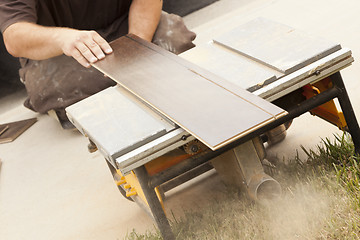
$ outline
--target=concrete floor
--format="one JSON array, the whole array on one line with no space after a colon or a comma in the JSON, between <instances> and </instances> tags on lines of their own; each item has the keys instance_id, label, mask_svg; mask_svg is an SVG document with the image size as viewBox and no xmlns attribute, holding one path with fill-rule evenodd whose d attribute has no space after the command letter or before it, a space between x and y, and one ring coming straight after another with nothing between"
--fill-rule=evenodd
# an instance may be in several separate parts
<instances>
[{"instance_id":1,"label":"concrete floor","mask_svg":"<svg viewBox=\"0 0 360 240\"><path fill-rule=\"evenodd\" d=\"M23 94L19 94L0 99L0 123L8 122L37 116L39 121L15 141L7 144L0 144L0 158L3 162L0 175L0 237L7 240L28 239L121 239L134 228L140 232L153 228L153 222L137 205L124 199L119 193L102 156L98 153L90 154L87 150L87 140L76 131L63 131L55 120L45 115L39 115L22 107ZM210 6L186 17L185 21L189 27L198 33L197 44L208 41L215 35L221 33L226 26L238 24L260 16L275 20L342 44L342 47L352 48L355 64L341 71L356 113L360 117L360 103L359 86L357 79L360 74L360 66L357 60L360 56L360 16L358 12L360 5L358 0L339 1L335 0L260 0L250 1L222 0ZM338 132L336 128L315 117L306 114L295 120L285 141L268 149L268 154L280 157L293 157L300 145L312 147L319 143L320 138L331 137L333 133ZM166 202L168 212L173 211L176 216L180 215L183 209L188 209L218 193L223 187L215 173L209 173L198 181L194 180L192 185L170 193Z\"/></svg>"}]
</instances>

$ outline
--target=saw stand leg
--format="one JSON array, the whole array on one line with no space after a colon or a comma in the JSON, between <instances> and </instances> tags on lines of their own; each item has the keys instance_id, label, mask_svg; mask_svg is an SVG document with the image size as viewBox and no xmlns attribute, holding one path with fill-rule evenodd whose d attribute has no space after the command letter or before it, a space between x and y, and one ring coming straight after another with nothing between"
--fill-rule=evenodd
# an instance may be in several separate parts
<instances>
[{"instance_id":1,"label":"saw stand leg","mask_svg":"<svg viewBox=\"0 0 360 240\"><path fill-rule=\"evenodd\" d=\"M342 78L340 72L338 72L330 76L331 79L334 85L338 90L339 88L339 92L337 97L346 121L348 129L348 131L350 134L355 147L355 152L360 155L360 130L355 114L348 95Z\"/></svg>"},{"instance_id":2,"label":"saw stand leg","mask_svg":"<svg viewBox=\"0 0 360 240\"><path fill-rule=\"evenodd\" d=\"M135 169L134 171L138 179L142 189L146 198L155 221L159 229L164 240L175 240L175 237L172 231L168 220L156 194L155 190L153 186L151 186L150 179L147 171L144 166Z\"/></svg>"}]
</instances>

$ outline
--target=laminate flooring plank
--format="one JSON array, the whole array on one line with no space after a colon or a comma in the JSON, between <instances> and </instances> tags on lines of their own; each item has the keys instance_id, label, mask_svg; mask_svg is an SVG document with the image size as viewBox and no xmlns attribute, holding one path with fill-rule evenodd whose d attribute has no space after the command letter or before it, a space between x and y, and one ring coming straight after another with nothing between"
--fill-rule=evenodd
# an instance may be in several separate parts
<instances>
[{"instance_id":1,"label":"laminate flooring plank","mask_svg":"<svg viewBox=\"0 0 360 240\"><path fill-rule=\"evenodd\" d=\"M221 45L237 51L241 54L286 74L291 73L315 61L341 49L340 45L321 38L313 36L285 25L262 18L257 18L234 29L214 39L214 42Z\"/></svg>"},{"instance_id":2,"label":"laminate flooring plank","mask_svg":"<svg viewBox=\"0 0 360 240\"><path fill-rule=\"evenodd\" d=\"M137 37L131 38L140 44L145 46L151 49L157 53L157 54L162 55L168 59L177 63L185 69L190 71L217 85L222 88L226 89L246 101L248 101L271 114L276 118L286 113L287 112L280 108L275 105L268 102L244 89L244 88L234 83L233 79L230 81L215 74L209 71L190 62L183 58L169 52L158 46L154 44L151 44ZM266 82L265 78L262 80ZM282 74L278 76L283 76Z\"/></svg>"},{"instance_id":3,"label":"laminate flooring plank","mask_svg":"<svg viewBox=\"0 0 360 240\"><path fill-rule=\"evenodd\" d=\"M30 118L32 119L28 119L9 123L1 124L0 125L0 144L3 143L8 143L13 141L23 133L35 123L37 122L37 118Z\"/></svg>"},{"instance_id":4,"label":"laminate flooring plank","mask_svg":"<svg viewBox=\"0 0 360 240\"><path fill-rule=\"evenodd\" d=\"M94 64L95 67L166 116L212 149L215 150L228 143L237 139L250 131L254 130L262 125L274 120L276 115L284 111L276 107L274 112L274 105L256 96L257 100L264 105L259 107L247 99L243 98L211 81L198 72L193 71L184 65L180 57L163 52L152 44L146 42L132 35L128 35L111 43L114 52L106 58ZM250 94L244 89L244 94ZM270 108L263 108L266 104ZM185 65L191 65L188 61Z\"/></svg>"}]
</instances>

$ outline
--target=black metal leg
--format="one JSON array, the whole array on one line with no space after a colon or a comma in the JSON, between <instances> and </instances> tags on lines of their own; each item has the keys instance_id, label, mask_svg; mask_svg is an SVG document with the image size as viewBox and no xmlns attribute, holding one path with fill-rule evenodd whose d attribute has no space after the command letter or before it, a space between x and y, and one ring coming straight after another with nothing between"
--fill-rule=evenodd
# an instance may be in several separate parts
<instances>
[{"instance_id":1,"label":"black metal leg","mask_svg":"<svg viewBox=\"0 0 360 240\"><path fill-rule=\"evenodd\" d=\"M138 179L148 203L157 225L161 233L164 240L175 240L175 237L172 231L169 223L163 210L155 191L153 185L152 187L149 180L149 176L144 166L142 166L134 170L135 173Z\"/></svg>"},{"instance_id":2,"label":"black metal leg","mask_svg":"<svg viewBox=\"0 0 360 240\"><path fill-rule=\"evenodd\" d=\"M343 113L351 136L354 144L356 153L360 155L360 129L353 109L348 95L344 84L341 75L339 71L331 76L332 81L335 86L336 87L340 90L338 95L338 99Z\"/></svg>"}]
</instances>

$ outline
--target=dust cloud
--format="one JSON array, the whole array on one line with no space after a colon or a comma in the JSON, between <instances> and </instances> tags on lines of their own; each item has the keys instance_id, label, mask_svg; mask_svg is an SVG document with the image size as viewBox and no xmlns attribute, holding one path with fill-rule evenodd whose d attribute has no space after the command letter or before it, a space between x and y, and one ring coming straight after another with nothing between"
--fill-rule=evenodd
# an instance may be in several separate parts
<instances>
[{"instance_id":1,"label":"dust cloud","mask_svg":"<svg viewBox=\"0 0 360 240\"><path fill-rule=\"evenodd\" d=\"M179 234L177 239L260 239L273 240L312 239L340 239L336 237L339 231L352 231L348 227L349 221L344 219L344 215L352 216L351 201L345 189L341 187L334 179L323 177L315 177L313 178L305 178L301 180L287 179L280 180L283 190L282 196L274 200L258 202L255 203L242 195L235 191L223 192L199 209L186 212L173 227Z\"/></svg>"},{"instance_id":2,"label":"dust cloud","mask_svg":"<svg viewBox=\"0 0 360 240\"><path fill-rule=\"evenodd\" d=\"M299 183L284 190L284 195L275 201L264 203L258 208L260 216L266 216L262 220L261 217L259 225L265 226L266 224L267 233L263 238L272 239L288 240L291 239L315 239L325 237L326 233L325 229L326 229L332 214L340 197L342 197L325 188L319 188L320 183L316 182L312 182L310 183Z\"/></svg>"}]
</instances>

